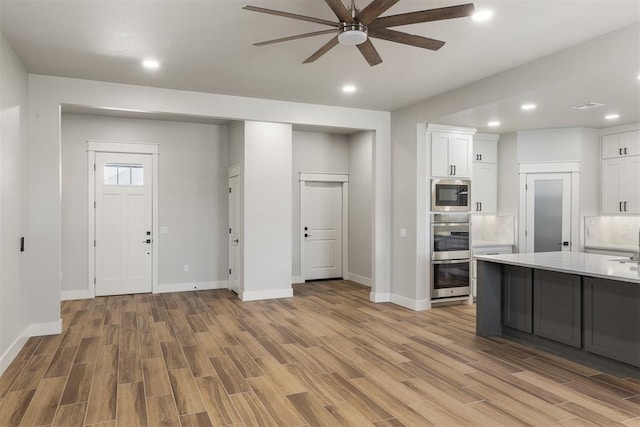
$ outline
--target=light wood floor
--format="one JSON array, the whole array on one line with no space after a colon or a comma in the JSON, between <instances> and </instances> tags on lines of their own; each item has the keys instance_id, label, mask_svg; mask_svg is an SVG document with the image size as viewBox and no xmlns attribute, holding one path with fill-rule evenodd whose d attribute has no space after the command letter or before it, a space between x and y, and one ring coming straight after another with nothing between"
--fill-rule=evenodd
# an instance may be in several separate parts
<instances>
[{"instance_id":1,"label":"light wood floor","mask_svg":"<svg viewBox=\"0 0 640 427\"><path fill-rule=\"evenodd\" d=\"M370 304L367 289L348 282L336 281L294 286L294 299L242 303L229 291L223 290L155 295L122 296L62 303L63 335L32 338L0 379L0 426L68 426L208 426L213 425L258 426L347 425L406 426L587 425L640 425L640 381L614 377L501 339L489 340L475 337L474 306L457 306L416 313L390 304Z\"/></svg>"}]
</instances>

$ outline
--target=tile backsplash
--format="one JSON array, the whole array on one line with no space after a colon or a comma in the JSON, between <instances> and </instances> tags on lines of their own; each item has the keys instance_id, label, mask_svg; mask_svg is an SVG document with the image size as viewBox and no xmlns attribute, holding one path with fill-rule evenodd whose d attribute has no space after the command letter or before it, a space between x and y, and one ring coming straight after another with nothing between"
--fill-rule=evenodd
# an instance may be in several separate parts
<instances>
[{"instance_id":1,"label":"tile backsplash","mask_svg":"<svg viewBox=\"0 0 640 427\"><path fill-rule=\"evenodd\" d=\"M597 217L585 217L585 246L625 246L638 247L638 233L640 229L640 216L599 216Z\"/></svg>"},{"instance_id":2,"label":"tile backsplash","mask_svg":"<svg viewBox=\"0 0 640 427\"><path fill-rule=\"evenodd\" d=\"M475 241L483 241L510 244L514 244L515 238L514 217L509 215L472 215L472 239Z\"/></svg>"}]
</instances>

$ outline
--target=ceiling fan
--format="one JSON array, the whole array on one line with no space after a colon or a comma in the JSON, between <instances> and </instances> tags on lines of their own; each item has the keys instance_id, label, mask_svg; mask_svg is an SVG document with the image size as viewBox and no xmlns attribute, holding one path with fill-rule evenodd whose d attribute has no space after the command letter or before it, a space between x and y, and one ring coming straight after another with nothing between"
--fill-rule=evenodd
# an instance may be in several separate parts
<instances>
[{"instance_id":1,"label":"ceiling fan","mask_svg":"<svg viewBox=\"0 0 640 427\"><path fill-rule=\"evenodd\" d=\"M400 0L374 0L362 10L356 9L355 0L351 0L351 5L347 8L341 0L325 0L340 21L338 22L281 11L246 5L242 9L321 24L333 27L332 29L317 31L256 43L255 46L261 46L325 34L334 34L336 35L302 63L312 63L338 44L355 45L371 67L381 63L382 59L371 42L370 38L376 38L432 50L440 49L446 43L442 41L389 29L391 27L471 16L475 8L472 3L380 17L386 11Z\"/></svg>"}]
</instances>

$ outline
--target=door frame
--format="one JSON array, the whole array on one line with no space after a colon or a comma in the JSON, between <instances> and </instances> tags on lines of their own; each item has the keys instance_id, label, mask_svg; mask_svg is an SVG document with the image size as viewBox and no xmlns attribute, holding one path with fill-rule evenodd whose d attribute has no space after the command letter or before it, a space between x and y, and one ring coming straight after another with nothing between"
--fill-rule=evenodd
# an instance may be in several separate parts
<instances>
[{"instance_id":1,"label":"door frame","mask_svg":"<svg viewBox=\"0 0 640 427\"><path fill-rule=\"evenodd\" d=\"M239 279L237 296L239 299L244 289L243 282L243 268L244 264L243 255L243 236L241 235L243 231L243 209L242 190L240 193L240 212L238 212L239 219L238 234L238 255L240 258L240 270L238 273ZM240 164L236 164L228 168L228 172L227 181L234 177L238 176L241 189L242 187L242 172ZM228 241L227 249L228 251L228 263L230 266L231 260L230 242ZM227 280L227 289L232 290L231 285L230 274ZM230 222L230 218L228 218L228 223Z\"/></svg>"},{"instance_id":2,"label":"door frame","mask_svg":"<svg viewBox=\"0 0 640 427\"><path fill-rule=\"evenodd\" d=\"M327 173L321 173L299 172L300 192L300 213L299 236L300 260L300 274L306 283L305 272L306 255L303 225L302 224L305 217L305 187L307 182L342 183L342 252L342 278L346 280L348 273L348 205L348 186L349 174Z\"/></svg>"},{"instance_id":3,"label":"door frame","mask_svg":"<svg viewBox=\"0 0 640 427\"><path fill-rule=\"evenodd\" d=\"M96 153L149 154L152 158L152 274L152 293L158 293L158 239L159 235L158 208L158 183L159 143L142 143L94 140L87 140L87 154L88 198L88 264L88 289L90 298L95 298L95 248L94 244L95 236L95 184L96 172L95 167Z\"/></svg>"},{"instance_id":4,"label":"door frame","mask_svg":"<svg viewBox=\"0 0 640 427\"><path fill-rule=\"evenodd\" d=\"M527 163L519 163L519 191L518 240L517 242L518 252L526 251L526 238L525 234L527 223L527 189L526 189L528 174L571 173L571 199L570 234L571 238L570 247L570 252L579 251L583 244L580 240L579 191L580 162L529 162Z\"/></svg>"}]
</instances>

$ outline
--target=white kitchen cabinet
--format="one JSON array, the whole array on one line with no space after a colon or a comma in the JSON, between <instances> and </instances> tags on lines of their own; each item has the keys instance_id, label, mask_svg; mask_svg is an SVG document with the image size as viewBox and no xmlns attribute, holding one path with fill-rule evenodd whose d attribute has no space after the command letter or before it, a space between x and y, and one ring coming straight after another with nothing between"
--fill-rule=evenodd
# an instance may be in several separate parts
<instances>
[{"instance_id":1,"label":"white kitchen cabinet","mask_svg":"<svg viewBox=\"0 0 640 427\"><path fill-rule=\"evenodd\" d=\"M440 132L431 132L431 175L434 177L464 177L469 178L471 174L472 144L472 134Z\"/></svg>"},{"instance_id":2,"label":"white kitchen cabinet","mask_svg":"<svg viewBox=\"0 0 640 427\"><path fill-rule=\"evenodd\" d=\"M602 168L601 172L602 176L601 209L603 214L613 214L617 213L636 214L640 213L640 170L640 155L638 156L630 156L606 159L602 159Z\"/></svg>"},{"instance_id":3,"label":"white kitchen cabinet","mask_svg":"<svg viewBox=\"0 0 640 427\"><path fill-rule=\"evenodd\" d=\"M471 209L472 213L493 214L497 213L497 143L500 136L496 134L475 134L473 138L473 150L474 154L472 166L472 183L471 188L472 202Z\"/></svg>"},{"instance_id":4,"label":"white kitchen cabinet","mask_svg":"<svg viewBox=\"0 0 640 427\"><path fill-rule=\"evenodd\" d=\"M486 138L480 134L475 134L473 142L473 163L497 163L497 139L498 135L487 135L494 138Z\"/></svg>"},{"instance_id":5,"label":"white kitchen cabinet","mask_svg":"<svg viewBox=\"0 0 640 427\"><path fill-rule=\"evenodd\" d=\"M513 246L508 244L496 246L484 246L472 248L471 276L471 285L472 297L475 299L477 295L477 261L476 256L481 255L490 255L509 254L513 252Z\"/></svg>"},{"instance_id":6,"label":"white kitchen cabinet","mask_svg":"<svg viewBox=\"0 0 640 427\"><path fill-rule=\"evenodd\" d=\"M640 155L640 130L633 131L606 135L602 135L602 159L616 158L628 156L636 156Z\"/></svg>"},{"instance_id":7,"label":"white kitchen cabinet","mask_svg":"<svg viewBox=\"0 0 640 427\"><path fill-rule=\"evenodd\" d=\"M472 202L471 209L472 213L494 214L497 213L497 164L493 163L489 163L473 162L473 168L471 188Z\"/></svg>"}]
</instances>

